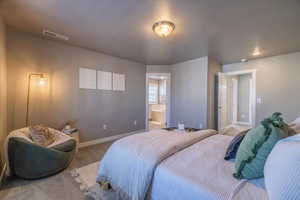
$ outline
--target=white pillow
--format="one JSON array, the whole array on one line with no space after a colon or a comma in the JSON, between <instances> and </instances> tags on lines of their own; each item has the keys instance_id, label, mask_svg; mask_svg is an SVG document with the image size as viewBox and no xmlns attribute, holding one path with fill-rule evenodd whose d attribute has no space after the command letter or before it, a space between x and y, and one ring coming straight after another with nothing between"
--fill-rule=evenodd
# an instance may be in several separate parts
<instances>
[{"instance_id":1,"label":"white pillow","mask_svg":"<svg viewBox=\"0 0 300 200\"><path fill-rule=\"evenodd\" d=\"M300 134L283 139L277 143L271 152L267 159L264 169L265 183L268 194L270 200L293 200L300 199Z\"/></svg>"},{"instance_id":2,"label":"white pillow","mask_svg":"<svg viewBox=\"0 0 300 200\"><path fill-rule=\"evenodd\" d=\"M290 128L294 129L297 133L300 133L300 117L298 117L298 118L294 120L294 121L289 124Z\"/></svg>"}]
</instances>

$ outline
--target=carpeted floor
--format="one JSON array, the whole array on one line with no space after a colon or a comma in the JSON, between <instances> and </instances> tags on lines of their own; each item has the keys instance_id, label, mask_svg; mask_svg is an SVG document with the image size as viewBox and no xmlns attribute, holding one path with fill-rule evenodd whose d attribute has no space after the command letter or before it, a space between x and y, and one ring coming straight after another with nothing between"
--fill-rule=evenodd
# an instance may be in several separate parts
<instances>
[{"instance_id":1,"label":"carpeted floor","mask_svg":"<svg viewBox=\"0 0 300 200\"><path fill-rule=\"evenodd\" d=\"M79 186L70 175L70 170L77 168L93 163L100 160L108 148L112 143L105 143L80 149L75 158L69 167L64 171L56 175L43 179L31 181L27 181L15 178L10 179L5 181L1 188L0 193L0 199L3 200L87 200L81 191L80 192Z\"/></svg>"}]
</instances>

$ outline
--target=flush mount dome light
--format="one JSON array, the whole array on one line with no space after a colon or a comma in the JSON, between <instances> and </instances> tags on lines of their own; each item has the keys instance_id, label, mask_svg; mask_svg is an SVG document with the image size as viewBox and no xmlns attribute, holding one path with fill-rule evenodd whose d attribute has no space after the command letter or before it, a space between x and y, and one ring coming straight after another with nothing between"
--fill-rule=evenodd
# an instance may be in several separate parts
<instances>
[{"instance_id":1,"label":"flush mount dome light","mask_svg":"<svg viewBox=\"0 0 300 200\"><path fill-rule=\"evenodd\" d=\"M174 23L173 23L169 21L159 21L154 24L152 28L154 33L161 37L166 37L168 36L174 31L175 27Z\"/></svg>"}]
</instances>

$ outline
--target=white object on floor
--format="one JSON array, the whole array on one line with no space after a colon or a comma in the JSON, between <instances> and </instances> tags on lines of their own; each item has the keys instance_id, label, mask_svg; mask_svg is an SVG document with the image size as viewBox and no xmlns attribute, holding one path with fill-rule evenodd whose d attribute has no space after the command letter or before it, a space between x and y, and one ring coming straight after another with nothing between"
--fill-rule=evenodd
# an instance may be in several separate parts
<instances>
[{"instance_id":1,"label":"white object on floor","mask_svg":"<svg viewBox=\"0 0 300 200\"><path fill-rule=\"evenodd\" d=\"M185 125L182 123L178 123L178 130L182 131L185 130Z\"/></svg>"}]
</instances>

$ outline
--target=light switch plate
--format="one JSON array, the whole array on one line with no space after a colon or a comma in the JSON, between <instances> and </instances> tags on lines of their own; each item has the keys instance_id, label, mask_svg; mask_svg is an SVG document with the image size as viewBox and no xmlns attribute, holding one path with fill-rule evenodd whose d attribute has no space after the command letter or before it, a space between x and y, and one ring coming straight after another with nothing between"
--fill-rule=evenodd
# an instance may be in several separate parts
<instances>
[{"instance_id":1,"label":"light switch plate","mask_svg":"<svg viewBox=\"0 0 300 200\"><path fill-rule=\"evenodd\" d=\"M257 99L257 104L261 104L262 103L262 99L263 98L259 97Z\"/></svg>"},{"instance_id":2,"label":"light switch plate","mask_svg":"<svg viewBox=\"0 0 300 200\"><path fill-rule=\"evenodd\" d=\"M103 129L106 130L107 129L107 125L105 124L103 124Z\"/></svg>"}]
</instances>

